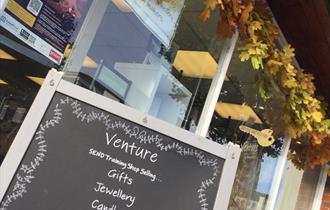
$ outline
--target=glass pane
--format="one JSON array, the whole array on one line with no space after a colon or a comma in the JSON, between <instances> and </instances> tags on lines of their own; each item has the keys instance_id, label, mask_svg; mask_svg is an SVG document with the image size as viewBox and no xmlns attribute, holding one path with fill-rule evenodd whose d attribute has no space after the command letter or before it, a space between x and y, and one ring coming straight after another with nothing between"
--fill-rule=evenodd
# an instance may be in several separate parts
<instances>
[{"instance_id":1,"label":"glass pane","mask_svg":"<svg viewBox=\"0 0 330 210\"><path fill-rule=\"evenodd\" d=\"M211 83L217 68L217 63L225 40L218 40L215 29L217 18L216 13L207 24L202 22L197 18L204 6L202 1L187 0L170 47L166 48L152 31L136 16L133 9L127 6L124 0L115 0L108 3L103 14L99 10L97 15L104 15L98 23L95 19L91 28L98 24L96 31L86 29L86 39L81 43L77 43L77 47L81 49L74 52L71 61L75 65L68 65L65 75L67 79L81 86L108 97L173 124L194 131L196 127ZM157 11L162 5L155 5ZM80 53L87 48L86 54Z\"/></svg>"},{"instance_id":2,"label":"glass pane","mask_svg":"<svg viewBox=\"0 0 330 210\"><path fill-rule=\"evenodd\" d=\"M316 167L318 168L305 170L302 179L299 191L299 193L297 201L295 208L295 210L312 210L312 208L317 187L318 187L318 183L321 171L321 167Z\"/></svg>"},{"instance_id":3,"label":"glass pane","mask_svg":"<svg viewBox=\"0 0 330 210\"><path fill-rule=\"evenodd\" d=\"M276 202L275 210L279 210L283 209L290 210L314 210L313 205L316 200L322 198L315 198L316 193L319 186L319 182L320 176L323 172L321 167L315 167L314 169L306 168L303 170L299 170L295 167L291 161L287 161L287 163L281 182L281 184Z\"/></svg>"},{"instance_id":4,"label":"glass pane","mask_svg":"<svg viewBox=\"0 0 330 210\"><path fill-rule=\"evenodd\" d=\"M0 164L5 156L30 107L49 69L50 68L34 61L1 44L0 45Z\"/></svg>"},{"instance_id":5,"label":"glass pane","mask_svg":"<svg viewBox=\"0 0 330 210\"><path fill-rule=\"evenodd\" d=\"M67 4L69 1L47 1L49 0L34 1L33 5L28 1L9 0L7 8L2 16L0 16L0 164L7 152L11 144L45 77L51 68L61 69L65 62L64 54L68 56L69 52L64 53L65 49L72 45L77 36L90 6L91 1L81 0L73 1L77 5ZM69 5L73 8L66 7L63 5Z\"/></svg>"},{"instance_id":6,"label":"glass pane","mask_svg":"<svg viewBox=\"0 0 330 210\"><path fill-rule=\"evenodd\" d=\"M323 197L322 199L321 210L326 210L330 209L330 180L329 175L327 178L325 187Z\"/></svg>"},{"instance_id":7,"label":"glass pane","mask_svg":"<svg viewBox=\"0 0 330 210\"><path fill-rule=\"evenodd\" d=\"M236 176L230 203L230 210L261 210L265 208L272 184L274 175L278 160L278 156L282 150L282 145L283 141L280 135L273 132L267 123L264 116L266 107L271 105L259 96L255 82L255 78L258 72L251 69L250 63L243 63L238 59L239 51L237 48L234 53L220 94L218 100L208 132L208 138L221 144L232 142L241 146L242 152Z\"/></svg>"}]
</instances>

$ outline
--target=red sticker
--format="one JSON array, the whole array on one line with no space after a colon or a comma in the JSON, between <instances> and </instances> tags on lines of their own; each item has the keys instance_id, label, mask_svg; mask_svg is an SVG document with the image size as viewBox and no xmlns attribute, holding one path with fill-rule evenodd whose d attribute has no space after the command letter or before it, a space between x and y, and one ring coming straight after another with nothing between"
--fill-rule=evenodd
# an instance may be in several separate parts
<instances>
[{"instance_id":1,"label":"red sticker","mask_svg":"<svg viewBox=\"0 0 330 210\"><path fill-rule=\"evenodd\" d=\"M49 56L55 60L59 63L60 62L62 58L60 54L53 50L51 50L49 54Z\"/></svg>"}]
</instances>

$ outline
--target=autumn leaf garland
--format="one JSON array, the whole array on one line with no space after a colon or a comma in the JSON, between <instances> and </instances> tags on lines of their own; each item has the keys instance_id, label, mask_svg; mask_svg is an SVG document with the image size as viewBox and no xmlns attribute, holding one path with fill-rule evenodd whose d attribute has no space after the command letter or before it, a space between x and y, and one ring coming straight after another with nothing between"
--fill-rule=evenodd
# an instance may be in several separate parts
<instances>
[{"instance_id":1,"label":"autumn leaf garland","mask_svg":"<svg viewBox=\"0 0 330 210\"><path fill-rule=\"evenodd\" d=\"M272 127L281 129L276 132L281 133L293 140L290 149L290 153L289 157L298 168L304 168L306 165L312 167L330 162L330 119L326 119L326 106L315 94L316 89L313 82L314 78L312 74L307 74L302 70L298 70L293 61L295 56L293 48L289 45L280 48L277 43L280 34L279 29L273 22L271 12L265 1L257 0L203 0L205 7L199 18L203 21L209 20L211 12L217 9L220 10L219 14L218 33L221 37L230 36L238 29L242 43L239 49L241 52L239 56L242 62L249 61L254 69L259 71L257 83L259 94L266 100L281 98L281 116L266 116L267 121ZM178 0L156 0L159 2L165 2L170 3ZM285 125L276 126L280 122Z\"/></svg>"},{"instance_id":2,"label":"autumn leaf garland","mask_svg":"<svg viewBox=\"0 0 330 210\"><path fill-rule=\"evenodd\" d=\"M315 93L316 88L313 82L313 75L304 73L303 70L298 70L293 61L295 55L294 50L290 45L280 47L275 43L279 36L279 30L272 20L272 16L267 4L263 1L251 0L204 0L205 8L199 17L204 21L208 19L212 10L220 9L220 20L218 26L218 31L220 36L229 36L237 29L243 42L239 49L241 51L240 56L241 62L250 61L253 69L260 71L259 78L257 84L260 95L266 100L271 98L276 94L281 94L284 98L282 106L283 112L282 120L285 126L281 126L284 130L278 131L293 139L290 157L298 168L303 168L306 164L311 167L329 162L330 158L330 119L326 119L326 108L321 100L317 99ZM277 123L272 118L267 118L270 125Z\"/></svg>"}]
</instances>

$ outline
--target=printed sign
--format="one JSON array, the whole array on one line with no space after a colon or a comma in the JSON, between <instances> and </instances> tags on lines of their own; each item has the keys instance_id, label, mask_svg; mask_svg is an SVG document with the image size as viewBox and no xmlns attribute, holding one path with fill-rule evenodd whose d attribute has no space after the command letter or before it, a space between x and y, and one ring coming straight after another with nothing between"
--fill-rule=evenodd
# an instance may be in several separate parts
<instances>
[{"instance_id":1,"label":"printed sign","mask_svg":"<svg viewBox=\"0 0 330 210\"><path fill-rule=\"evenodd\" d=\"M227 209L232 186L239 158L240 149L232 145L224 146L212 142L143 114L111 100L65 81L47 77L18 134L1 167L0 210L16 210L31 209L35 210L54 209L104 209L121 210L128 209L159 210L180 209L184 210ZM24 150L22 145L27 145Z\"/></svg>"},{"instance_id":2,"label":"printed sign","mask_svg":"<svg viewBox=\"0 0 330 210\"><path fill-rule=\"evenodd\" d=\"M146 26L166 47L169 47L175 32L179 17L180 17L182 10L184 6L184 0L173 1L169 2L164 2L160 3L156 0L126 0L126 3L130 6L133 11L140 19Z\"/></svg>"},{"instance_id":3,"label":"printed sign","mask_svg":"<svg viewBox=\"0 0 330 210\"><path fill-rule=\"evenodd\" d=\"M90 5L92 1L86 0L64 0L60 1L48 0L9 0L6 8L0 19L0 25L13 34L25 43L33 48L57 64L60 64L63 58L65 50L69 42L73 40L83 21Z\"/></svg>"}]
</instances>

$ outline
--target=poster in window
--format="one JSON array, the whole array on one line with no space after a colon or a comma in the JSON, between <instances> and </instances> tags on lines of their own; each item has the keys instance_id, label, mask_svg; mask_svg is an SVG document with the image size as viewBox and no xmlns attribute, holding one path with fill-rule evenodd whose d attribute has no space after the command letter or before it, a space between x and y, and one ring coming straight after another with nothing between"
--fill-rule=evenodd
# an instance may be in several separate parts
<instances>
[{"instance_id":1,"label":"poster in window","mask_svg":"<svg viewBox=\"0 0 330 210\"><path fill-rule=\"evenodd\" d=\"M25 43L57 64L60 64L64 55L64 51L69 43L74 40L80 28L92 1L88 0L9 0L6 8L0 19L0 25L13 34Z\"/></svg>"},{"instance_id":2,"label":"poster in window","mask_svg":"<svg viewBox=\"0 0 330 210\"><path fill-rule=\"evenodd\" d=\"M130 6L133 11L152 33L167 47L169 47L174 35L178 21L184 6L184 0L165 2L160 3L156 0L126 0L126 3Z\"/></svg>"}]
</instances>

